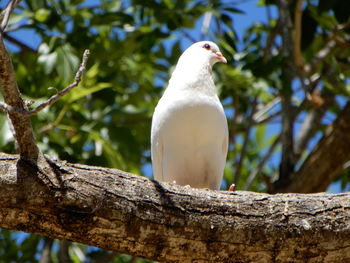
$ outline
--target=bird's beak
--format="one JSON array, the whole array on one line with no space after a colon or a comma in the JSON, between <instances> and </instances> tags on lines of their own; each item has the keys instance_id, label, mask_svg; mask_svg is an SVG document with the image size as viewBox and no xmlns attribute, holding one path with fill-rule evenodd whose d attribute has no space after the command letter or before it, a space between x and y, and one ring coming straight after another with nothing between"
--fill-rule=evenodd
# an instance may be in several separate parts
<instances>
[{"instance_id":1,"label":"bird's beak","mask_svg":"<svg viewBox=\"0 0 350 263\"><path fill-rule=\"evenodd\" d=\"M226 64L227 62L226 58L222 55L222 53L218 51L219 52L215 52L216 58L220 61Z\"/></svg>"}]
</instances>

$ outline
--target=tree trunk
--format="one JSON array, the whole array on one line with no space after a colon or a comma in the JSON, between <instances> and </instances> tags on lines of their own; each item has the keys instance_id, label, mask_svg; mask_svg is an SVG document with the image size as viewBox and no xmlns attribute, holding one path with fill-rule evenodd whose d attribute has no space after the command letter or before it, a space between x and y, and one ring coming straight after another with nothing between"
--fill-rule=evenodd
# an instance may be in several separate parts
<instances>
[{"instance_id":1,"label":"tree trunk","mask_svg":"<svg viewBox=\"0 0 350 263\"><path fill-rule=\"evenodd\" d=\"M20 159L18 155L0 154L0 227L40 234L45 236L79 242L102 248L164 262L350 262L350 194L284 194L272 195L249 192L232 192L197 189L158 182L117 170L58 162L53 165L59 185L51 184L51 173L47 174L31 162Z\"/></svg>"}]
</instances>

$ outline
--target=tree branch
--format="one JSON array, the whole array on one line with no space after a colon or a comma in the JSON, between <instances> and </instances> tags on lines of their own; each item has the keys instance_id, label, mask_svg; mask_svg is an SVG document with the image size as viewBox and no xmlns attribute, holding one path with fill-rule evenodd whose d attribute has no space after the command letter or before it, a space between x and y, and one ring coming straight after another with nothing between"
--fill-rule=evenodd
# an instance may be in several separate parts
<instances>
[{"instance_id":1,"label":"tree branch","mask_svg":"<svg viewBox=\"0 0 350 263\"><path fill-rule=\"evenodd\" d=\"M344 164L350 160L350 102L348 102L331 127L331 132L323 137L302 165L298 172L293 175L293 179L290 184L285 187L276 188L275 192L291 192L308 193L325 191L330 183L335 180L340 173L344 170Z\"/></svg>"},{"instance_id":2,"label":"tree branch","mask_svg":"<svg viewBox=\"0 0 350 263\"><path fill-rule=\"evenodd\" d=\"M304 64L303 57L301 53L301 45L302 25L302 4L303 0L297 0L297 1L294 13L294 43L293 41L294 47L294 62L299 72L302 73L302 69L304 68Z\"/></svg>"},{"instance_id":3,"label":"tree branch","mask_svg":"<svg viewBox=\"0 0 350 263\"><path fill-rule=\"evenodd\" d=\"M249 139L250 139L250 135L253 124L253 117L255 113L257 102L257 98L254 98L254 99L252 107L252 111L248 117L247 124L247 126L245 130L245 134L243 140L242 147L240 155L238 162L236 166L234 181L235 186L236 185L238 184L241 173L241 169L242 169L245 156L247 151Z\"/></svg>"},{"instance_id":4,"label":"tree branch","mask_svg":"<svg viewBox=\"0 0 350 263\"><path fill-rule=\"evenodd\" d=\"M43 102L36 107L32 110L23 109L10 106L0 102L0 109L7 112L15 112L22 115L31 116L37 113L42 110L46 107L53 104L57 101L62 97L68 93L75 87L80 83L82 75L86 69L88 58L90 54L90 50L85 50L84 52L82 61L80 66L75 76L74 82L59 92L48 99L47 101Z\"/></svg>"},{"instance_id":5,"label":"tree branch","mask_svg":"<svg viewBox=\"0 0 350 263\"><path fill-rule=\"evenodd\" d=\"M309 75L313 75L315 72L318 65L327 57L331 54L334 49L338 46L339 39L339 31L341 31L345 30L350 27L350 19L349 21L343 24L338 24L340 25L335 26L332 32L329 36L328 39L329 39L325 46L317 53L311 63L304 65L304 72ZM345 40L340 40L340 42L348 42Z\"/></svg>"},{"instance_id":6,"label":"tree branch","mask_svg":"<svg viewBox=\"0 0 350 263\"><path fill-rule=\"evenodd\" d=\"M53 239L49 238L44 238L44 245L42 251L41 250L41 255L39 263L51 263L51 252L53 243Z\"/></svg>"},{"instance_id":7,"label":"tree branch","mask_svg":"<svg viewBox=\"0 0 350 263\"><path fill-rule=\"evenodd\" d=\"M294 143L293 138L294 120L292 102L292 81L295 76L295 70L294 66L291 62L291 58L293 58L293 42L291 34L293 28L289 8L289 0L280 0L277 2L280 18L280 29L282 40L282 46L281 53L285 60L282 70L281 104L282 108L282 129L281 133L282 155L279 172L279 178L275 183L280 186L289 184L290 176L294 171Z\"/></svg>"},{"instance_id":8,"label":"tree branch","mask_svg":"<svg viewBox=\"0 0 350 263\"><path fill-rule=\"evenodd\" d=\"M21 1L11 0L10 1L7 6L1 13L0 20L1 18L0 35L0 40L2 34L5 30L7 26L10 16L10 15L12 11L15 7ZM17 1L18 3L16 3Z\"/></svg>"},{"instance_id":9,"label":"tree branch","mask_svg":"<svg viewBox=\"0 0 350 263\"><path fill-rule=\"evenodd\" d=\"M324 94L323 104L317 107L311 108L309 112L304 120L295 140L295 152L296 160L299 159L306 148L308 143L313 137L320 127L323 116L324 116L329 108L334 102L334 95L327 90L323 90L323 96Z\"/></svg>"},{"instance_id":10,"label":"tree branch","mask_svg":"<svg viewBox=\"0 0 350 263\"><path fill-rule=\"evenodd\" d=\"M232 192L197 189L152 181L146 178L111 169L56 162L56 175L60 183L60 187L53 187L40 179L39 172L44 179L46 174L31 163L21 159L16 155L0 154L0 227L41 234L46 236L78 242L132 255L165 262L272 262L277 259L281 262L303 262L307 259L317 262L346 262L350 260L350 194L316 194L312 195L294 194L269 195L250 192Z\"/></svg>"},{"instance_id":11,"label":"tree branch","mask_svg":"<svg viewBox=\"0 0 350 263\"><path fill-rule=\"evenodd\" d=\"M0 20L1 22L4 18L7 8L11 3L11 5L13 4L10 2L14 2L14 3L12 7L12 10L10 12L15 8L19 5L18 4L23 0L10 0L6 8L5 9L1 11L0 16Z\"/></svg>"},{"instance_id":12,"label":"tree branch","mask_svg":"<svg viewBox=\"0 0 350 263\"><path fill-rule=\"evenodd\" d=\"M70 259L69 252L69 247L71 243L69 241L65 240L60 240L59 243L58 260L59 263L72 263L72 260Z\"/></svg>"},{"instance_id":13,"label":"tree branch","mask_svg":"<svg viewBox=\"0 0 350 263\"><path fill-rule=\"evenodd\" d=\"M274 141L269 148L269 149L263 158L262 158L257 167L254 171L250 173L246 182L243 189L246 190L250 189L251 185L263 168L266 162L268 161L272 154L275 150L276 146L280 143L281 135L279 135Z\"/></svg>"},{"instance_id":14,"label":"tree branch","mask_svg":"<svg viewBox=\"0 0 350 263\"><path fill-rule=\"evenodd\" d=\"M15 108L24 111L28 110L22 99L19 90L17 86L15 75L12 64L11 60L4 45L2 38L0 38L0 88L3 94L4 100L6 105L11 108ZM16 140L19 152L22 157L29 159L36 159L39 154L39 150L36 144L31 123L29 116L20 115L12 111L8 111L8 116L13 126L14 130L14 136Z\"/></svg>"},{"instance_id":15,"label":"tree branch","mask_svg":"<svg viewBox=\"0 0 350 263\"><path fill-rule=\"evenodd\" d=\"M44 157L44 156L36 144L31 122L30 117L29 116L39 111L48 105L52 104L65 94L80 83L82 73L85 69L89 52L88 50L85 51L83 61L75 77L75 81L65 89L49 99L48 101L41 104L32 111L28 111L26 104L23 101L16 82L16 78L11 60L3 42L2 32L0 32L0 87L3 94L4 102L0 104L0 108L6 109L13 128L14 134L21 160L29 163L34 166L40 167L40 173L36 174L38 176L37 180L42 180L51 185L51 187L59 187L60 183L59 179L56 176L54 163ZM2 17L2 31L6 28L9 16L12 10L21 0L15 0L10 2L5 11L1 13Z\"/></svg>"},{"instance_id":16,"label":"tree branch","mask_svg":"<svg viewBox=\"0 0 350 263\"><path fill-rule=\"evenodd\" d=\"M279 103L281 102L281 97L279 96L277 96L265 105L259 109L260 110L253 114L253 120L256 122L260 122L263 116L274 107Z\"/></svg>"}]
</instances>

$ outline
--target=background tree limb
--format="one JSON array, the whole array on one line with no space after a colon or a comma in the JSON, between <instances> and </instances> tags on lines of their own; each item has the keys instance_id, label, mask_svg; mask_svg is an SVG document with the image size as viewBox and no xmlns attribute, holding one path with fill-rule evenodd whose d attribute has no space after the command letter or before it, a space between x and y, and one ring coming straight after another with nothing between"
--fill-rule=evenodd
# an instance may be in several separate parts
<instances>
[{"instance_id":1,"label":"background tree limb","mask_svg":"<svg viewBox=\"0 0 350 263\"><path fill-rule=\"evenodd\" d=\"M321 139L315 148L304 162L298 172L293 175L293 179L289 185L283 188L277 188L275 192L291 192L308 193L325 191L330 183L335 180L338 175L344 170L344 165L350 158L350 102L348 102L336 120L330 128L331 131Z\"/></svg>"},{"instance_id":2,"label":"background tree limb","mask_svg":"<svg viewBox=\"0 0 350 263\"><path fill-rule=\"evenodd\" d=\"M292 99L292 81L295 70L292 60L294 52L293 48L292 31L293 27L290 12L290 2L287 0L278 0L278 7L280 19L280 29L282 41L281 51L284 61L281 76L281 80L282 84L280 94L281 94L282 122L281 135L282 153L279 171L279 178L276 183L278 185L286 185L289 183L290 177L294 170L295 161L294 160L294 143L293 139L294 127L294 123Z\"/></svg>"}]
</instances>

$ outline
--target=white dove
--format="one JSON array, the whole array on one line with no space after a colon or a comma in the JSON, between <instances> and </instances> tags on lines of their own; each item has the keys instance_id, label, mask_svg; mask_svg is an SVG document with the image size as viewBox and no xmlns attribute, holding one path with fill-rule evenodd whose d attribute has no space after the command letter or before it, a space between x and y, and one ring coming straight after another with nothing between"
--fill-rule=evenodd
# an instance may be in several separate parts
<instances>
[{"instance_id":1,"label":"white dove","mask_svg":"<svg viewBox=\"0 0 350 263\"><path fill-rule=\"evenodd\" d=\"M152 121L151 138L151 150L154 178L159 181L172 182L181 185L189 185L196 188L220 189L228 148L228 132L227 121L223 107L219 100L212 76L212 66L217 62L228 63L215 43L208 41L202 41L193 44L181 55L171 77L167 88L156 106Z\"/></svg>"}]
</instances>

